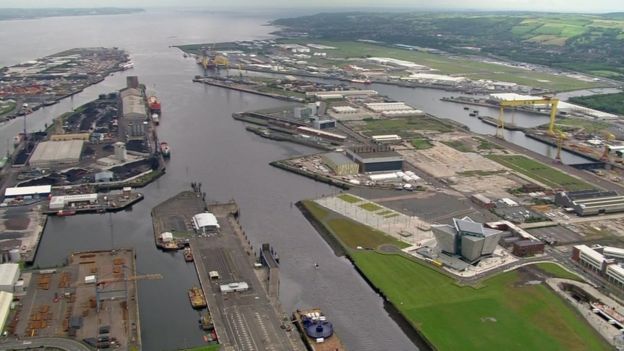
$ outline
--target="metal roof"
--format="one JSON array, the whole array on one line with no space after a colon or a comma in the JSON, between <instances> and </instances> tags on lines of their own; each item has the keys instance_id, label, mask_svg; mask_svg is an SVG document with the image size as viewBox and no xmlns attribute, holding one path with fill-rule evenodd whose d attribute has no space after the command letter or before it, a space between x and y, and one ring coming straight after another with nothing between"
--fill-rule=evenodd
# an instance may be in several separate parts
<instances>
[{"instance_id":1,"label":"metal roof","mask_svg":"<svg viewBox=\"0 0 624 351\"><path fill-rule=\"evenodd\" d=\"M343 154L338 152L331 152L324 155L323 156L324 158L333 163L336 165L350 164L354 164L354 162Z\"/></svg>"},{"instance_id":2,"label":"metal roof","mask_svg":"<svg viewBox=\"0 0 624 351\"><path fill-rule=\"evenodd\" d=\"M220 227L216 218L213 213L203 212L205 213L200 213L193 216L193 221L196 227L197 228L210 227L214 227L218 228Z\"/></svg>"},{"instance_id":3,"label":"metal roof","mask_svg":"<svg viewBox=\"0 0 624 351\"><path fill-rule=\"evenodd\" d=\"M51 192L51 185L43 185L39 186L19 187L13 187L5 189L5 196L22 196L42 194L47 194Z\"/></svg>"},{"instance_id":4,"label":"metal roof","mask_svg":"<svg viewBox=\"0 0 624 351\"><path fill-rule=\"evenodd\" d=\"M5 263L0 265L0 286L13 285L17 279L17 277L19 274L19 265L16 263Z\"/></svg>"},{"instance_id":5,"label":"metal roof","mask_svg":"<svg viewBox=\"0 0 624 351\"><path fill-rule=\"evenodd\" d=\"M0 330L4 330L5 324L10 311L10 307L13 299L13 294L8 292L0 291Z\"/></svg>"}]
</instances>

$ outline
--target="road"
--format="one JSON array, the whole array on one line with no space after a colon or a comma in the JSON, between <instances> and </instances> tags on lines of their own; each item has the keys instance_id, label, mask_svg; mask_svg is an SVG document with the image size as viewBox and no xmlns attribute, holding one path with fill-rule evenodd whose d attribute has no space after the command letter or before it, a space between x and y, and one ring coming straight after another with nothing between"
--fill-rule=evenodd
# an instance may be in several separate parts
<instances>
[{"instance_id":1,"label":"road","mask_svg":"<svg viewBox=\"0 0 624 351\"><path fill-rule=\"evenodd\" d=\"M21 340L9 339L0 341L0 348L4 350L21 350L32 349L45 346L48 347L53 347L67 351L92 351L92 349L83 343L71 339L63 338L30 338L26 340Z\"/></svg>"}]
</instances>

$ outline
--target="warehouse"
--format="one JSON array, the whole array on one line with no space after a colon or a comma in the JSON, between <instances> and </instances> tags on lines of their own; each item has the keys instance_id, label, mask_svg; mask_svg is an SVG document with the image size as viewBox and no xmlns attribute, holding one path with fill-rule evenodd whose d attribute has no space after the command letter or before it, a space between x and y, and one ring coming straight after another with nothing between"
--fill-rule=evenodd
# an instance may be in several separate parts
<instances>
[{"instance_id":1,"label":"warehouse","mask_svg":"<svg viewBox=\"0 0 624 351\"><path fill-rule=\"evenodd\" d=\"M90 194L65 195L61 196L53 196L50 198L49 207L50 210L61 210L67 207L74 207L81 204L92 204L96 203L98 199L98 195L95 193Z\"/></svg>"},{"instance_id":2,"label":"warehouse","mask_svg":"<svg viewBox=\"0 0 624 351\"><path fill-rule=\"evenodd\" d=\"M8 292L0 291L0 331L4 330L5 325L9 315L11 306L13 299L13 294Z\"/></svg>"},{"instance_id":3,"label":"warehouse","mask_svg":"<svg viewBox=\"0 0 624 351\"><path fill-rule=\"evenodd\" d=\"M373 103L366 103L365 106L370 110L374 112L381 113L387 111L413 110L413 108L403 102L398 102L382 103L377 102Z\"/></svg>"},{"instance_id":4,"label":"warehouse","mask_svg":"<svg viewBox=\"0 0 624 351\"><path fill-rule=\"evenodd\" d=\"M589 270L594 272L601 273L605 270L607 263L607 259L603 255L592 248L585 245L578 245L573 247L572 254L572 260L576 261L583 267Z\"/></svg>"},{"instance_id":5,"label":"warehouse","mask_svg":"<svg viewBox=\"0 0 624 351\"><path fill-rule=\"evenodd\" d=\"M48 141L39 143L30 158L29 163L31 167L40 168L63 167L75 165L79 163L84 144L84 140L70 140L66 141Z\"/></svg>"},{"instance_id":6,"label":"warehouse","mask_svg":"<svg viewBox=\"0 0 624 351\"><path fill-rule=\"evenodd\" d=\"M336 128L336 120L328 119L315 119L313 122L313 127L320 130Z\"/></svg>"},{"instance_id":7,"label":"warehouse","mask_svg":"<svg viewBox=\"0 0 624 351\"><path fill-rule=\"evenodd\" d=\"M556 204L566 208L571 208L577 215L581 216L596 215L606 213L614 213L624 211L624 196L619 195L613 191L585 190L584 191L566 192L560 192L555 195L555 202Z\"/></svg>"},{"instance_id":8,"label":"warehouse","mask_svg":"<svg viewBox=\"0 0 624 351\"><path fill-rule=\"evenodd\" d=\"M18 187L10 187L5 190L5 198L31 197L38 196L47 196L51 193L51 189L52 189L51 185L42 185L38 186Z\"/></svg>"},{"instance_id":9,"label":"warehouse","mask_svg":"<svg viewBox=\"0 0 624 351\"><path fill-rule=\"evenodd\" d=\"M362 147L358 147L346 150L347 156L358 164L360 173L387 172L402 171L403 167L403 158L399 153L384 145L381 145L373 147L368 146Z\"/></svg>"},{"instance_id":10,"label":"warehouse","mask_svg":"<svg viewBox=\"0 0 624 351\"><path fill-rule=\"evenodd\" d=\"M220 227L216 218L213 213L203 212L205 213L200 213L193 216L192 220L193 226L196 231L204 233L217 231Z\"/></svg>"},{"instance_id":11,"label":"warehouse","mask_svg":"<svg viewBox=\"0 0 624 351\"><path fill-rule=\"evenodd\" d=\"M399 135L393 134L389 135L373 135L372 138L374 142L379 143L389 143L387 144L399 143L403 140L402 139Z\"/></svg>"},{"instance_id":12,"label":"warehouse","mask_svg":"<svg viewBox=\"0 0 624 351\"><path fill-rule=\"evenodd\" d=\"M0 265L0 291L11 293L15 292L14 291L14 287L19 278L20 272L18 263L5 263Z\"/></svg>"},{"instance_id":13,"label":"warehouse","mask_svg":"<svg viewBox=\"0 0 624 351\"><path fill-rule=\"evenodd\" d=\"M329 167L336 175L341 176L354 175L358 173L359 168L358 164L354 162L343 154L336 152L333 152L322 155L323 163Z\"/></svg>"},{"instance_id":14,"label":"warehouse","mask_svg":"<svg viewBox=\"0 0 624 351\"><path fill-rule=\"evenodd\" d=\"M443 252L452 255L459 255L463 259L469 262L477 262L484 256L491 255L494 251L503 232L496 230L487 228L468 217L459 219L453 218L453 225L432 225L431 227L439 248Z\"/></svg>"}]
</instances>

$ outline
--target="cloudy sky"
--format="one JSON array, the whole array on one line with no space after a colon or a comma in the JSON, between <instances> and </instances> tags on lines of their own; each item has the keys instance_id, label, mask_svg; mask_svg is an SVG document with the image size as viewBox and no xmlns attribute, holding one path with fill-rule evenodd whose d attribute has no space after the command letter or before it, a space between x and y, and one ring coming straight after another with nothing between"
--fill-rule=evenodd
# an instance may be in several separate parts
<instances>
[{"instance_id":1,"label":"cloudy sky","mask_svg":"<svg viewBox=\"0 0 624 351\"><path fill-rule=\"evenodd\" d=\"M582 0L471 0L461 2L448 0L355 0L229 0L225 1L205 0L0 0L0 7L101 7L105 6L126 7L180 7L197 6L211 8L240 7L270 7L274 8L303 7L347 8L368 7L406 7L425 10L434 9L457 9L492 10L523 10L569 12L607 12L624 11L624 0L596 0L592 1Z\"/></svg>"}]
</instances>

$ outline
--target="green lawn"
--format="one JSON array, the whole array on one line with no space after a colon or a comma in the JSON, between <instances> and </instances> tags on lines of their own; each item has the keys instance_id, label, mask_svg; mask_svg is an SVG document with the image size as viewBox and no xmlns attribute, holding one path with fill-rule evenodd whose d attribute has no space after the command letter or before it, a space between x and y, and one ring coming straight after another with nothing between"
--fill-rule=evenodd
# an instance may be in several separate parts
<instances>
[{"instance_id":1,"label":"green lawn","mask_svg":"<svg viewBox=\"0 0 624 351\"><path fill-rule=\"evenodd\" d=\"M356 203L362 201L360 198L354 196L349 194L344 193L337 196L337 197L342 200L349 203Z\"/></svg>"},{"instance_id":2,"label":"green lawn","mask_svg":"<svg viewBox=\"0 0 624 351\"><path fill-rule=\"evenodd\" d=\"M591 133L599 133L612 126L613 125L609 123L604 121L595 121L584 118L558 118L556 121L556 126L570 127L579 128L584 128L586 132ZM548 124L546 124L542 127L547 128Z\"/></svg>"},{"instance_id":3,"label":"green lawn","mask_svg":"<svg viewBox=\"0 0 624 351\"><path fill-rule=\"evenodd\" d=\"M360 205L359 206L359 207L367 211L371 212L375 212L379 210L380 210L384 209L378 205L373 203L368 202Z\"/></svg>"},{"instance_id":4,"label":"green lawn","mask_svg":"<svg viewBox=\"0 0 624 351\"><path fill-rule=\"evenodd\" d=\"M556 169L521 155L488 155L487 157L507 167L512 169L548 186L555 188L562 188L569 191L588 189L594 188L593 186L581 180L566 174Z\"/></svg>"},{"instance_id":5,"label":"green lawn","mask_svg":"<svg viewBox=\"0 0 624 351\"><path fill-rule=\"evenodd\" d=\"M431 148L433 145L428 139L422 138L415 138L411 140L411 145L417 150L422 150Z\"/></svg>"},{"instance_id":6,"label":"green lawn","mask_svg":"<svg viewBox=\"0 0 624 351\"><path fill-rule=\"evenodd\" d=\"M407 247L408 245L380 231L340 216L332 217L330 211L311 201L303 201L303 204L313 216L323 223L323 224L340 242L343 247L347 250L354 250L359 246L365 248L373 249L384 244L392 244L400 248Z\"/></svg>"},{"instance_id":7,"label":"green lawn","mask_svg":"<svg viewBox=\"0 0 624 351\"><path fill-rule=\"evenodd\" d=\"M554 75L517 68L458 57L452 57L424 52L407 50L394 47L351 41L314 40L314 43L336 47L336 50L327 50L329 58L344 58L387 57L414 62L437 70L442 74L449 74L462 75L472 79L487 79L504 81L559 91L582 89L598 86L593 82L587 82L561 75ZM290 40L304 45L310 41Z\"/></svg>"},{"instance_id":8,"label":"green lawn","mask_svg":"<svg viewBox=\"0 0 624 351\"><path fill-rule=\"evenodd\" d=\"M573 280L580 281L584 281L579 276L564 269L560 266L556 264L552 263L538 263L534 265L546 273L554 277Z\"/></svg>"},{"instance_id":9,"label":"green lawn","mask_svg":"<svg viewBox=\"0 0 624 351\"><path fill-rule=\"evenodd\" d=\"M487 140L479 138L477 138L479 142L479 144L477 147L478 150L483 150L500 149L504 149L498 145L494 144Z\"/></svg>"},{"instance_id":10,"label":"green lawn","mask_svg":"<svg viewBox=\"0 0 624 351\"><path fill-rule=\"evenodd\" d=\"M474 152L474 151L470 145L458 140L454 140L452 141L443 141L442 143L457 150L461 152L467 153L468 152Z\"/></svg>"},{"instance_id":11,"label":"green lawn","mask_svg":"<svg viewBox=\"0 0 624 351\"><path fill-rule=\"evenodd\" d=\"M399 255L390 255L369 251L358 251L350 253L354 262L374 285L380 289L383 293L414 326L418 327L424 335L439 351L452 350L472 351L489 350L521 351L530 350L610 350L609 346L561 299L544 285L517 285L519 275L516 271L501 274L484 282L482 288L459 287L453 280L431 268Z\"/></svg>"},{"instance_id":12,"label":"green lawn","mask_svg":"<svg viewBox=\"0 0 624 351\"><path fill-rule=\"evenodd\" d=\"M365 134L370 136L384 134L396 134L401 136L404 138L409 138L413 136L418 135L418 131L427 130L432 131L447 132L452 131L452 127L438 120L428 117L406 117L408 118L386 119L373 119L365 120L366 124L364 128Z\"/></svg>"},{"instance_id":13,"label":"green lawn","mask_svg":"<svg viewBox=\"0 0 624 351\"><path fill-rule=\"evenodd\" d=\"M0 115L3 115L8 113L14 110L16 106L16 102L14 101L3 101L1 102L0 103Z\"/></svg>"}]
</instances>

